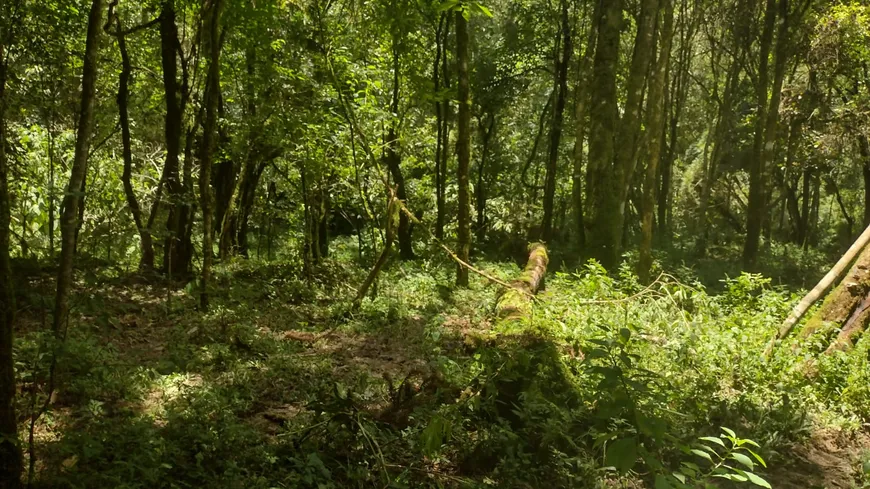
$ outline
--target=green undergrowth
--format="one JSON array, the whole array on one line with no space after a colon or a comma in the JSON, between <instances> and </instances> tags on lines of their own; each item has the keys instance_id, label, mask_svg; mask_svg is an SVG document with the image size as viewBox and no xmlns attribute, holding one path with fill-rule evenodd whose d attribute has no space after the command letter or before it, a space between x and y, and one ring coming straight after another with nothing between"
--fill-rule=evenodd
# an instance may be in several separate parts
<instances>
[{"instance_id":1,"label":"green undergrowth","mask_svg":"<svg viewBox=\"0 0 870 489\"><path fill-rule=\"evenodd\" d=\"M786 341L768 361L761 357L765 346L797 297L760 276L742 275L722 283L722 294L710 295L700 284L664 275L647 288L625 269L614 279L593 263L573 273L551 273L526 320L492 324L498 287L475 275L470 290L454 290L450 264L424 261L391 264L357 315L348 307L364 272L346 257L320 264L308 280L297 264L233 261L217 269L212 312L196 312L195 284L172 286L124 276L87 275L79 285L67 341L58 359L57 394L35 428L35 487L193 488L498 487L539 488L766 486L770 470L789 461L792 448L820 429L857 434L870 419L870 370L867 340L851 352L817 359L822 340L812 340L796 349ZM39 286L21 294L32 309L22 315L15 359L22 388L19 405L24 433L29 429L28 415L43 404L52 344L39 325ZM485 263L480 267L505 280L519 273L517 266Z\"/></svg>"}]
</instances>

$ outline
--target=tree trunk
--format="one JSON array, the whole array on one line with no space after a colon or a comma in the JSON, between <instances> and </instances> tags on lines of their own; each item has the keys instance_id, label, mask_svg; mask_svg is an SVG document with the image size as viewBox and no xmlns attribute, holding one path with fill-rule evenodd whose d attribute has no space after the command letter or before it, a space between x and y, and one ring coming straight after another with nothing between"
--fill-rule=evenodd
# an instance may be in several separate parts
<instances>
[{"instance_id":1,"label":"tree trunk","mask_svg":"<svg viewBox=\"0 0 870 489\"><path fill-rule=\"evenodd\" d=\"M662 0L662 10L663 20L659 35L660 41L660 53L654 65L653 73L650 81L647 114L647 127L648 141L646 170L642 201L642 235L639 258L639 277L642 283L649 282L652 263L653 219L655 208L658 166L661 157L661 151L664 105L664 95L666 76L670 63L670 57L673 29L674 8L672 0Z\"/></svg>"},{"instance_id":2,"label":"tree trunk","mask_svg":"<svg viewBox=\"0 0 870 489\"><path fill-rule=\"evenodd\" d=\"M590 91L591 98L588 161L586 178L587 200L584 215L589 217L586 232L589 256L597 259L606 266L614 267L620 252L612 244L618 244L622 226L614 227L618 205L615 201L619 191L617 179L610 173L615 154L614 137L617 129L618 111L616 82L619 57L620 34L622 23L622 0L602 2L598 18L594 20L598 26L597 40Z\"/></svg>"},{"instance_id":3,"label":"tree trunk","mask_svg":"<svg viewBox=\"0 0 870 489\"><path fill-rule=\"evenodd\" d=\"M9 37L4 30L0 39L0 489L17 489L20 485L22 462L17 430L17 417L15 407L16 381L13 360L13 327L15 312L15 299L14 286L10 269L10 257L9 253L11 214L8 187L8 176L9 172L6 154L6 130L5 111L6 107L7 49L5 42ZM0 14L7 15L7 9L0 6ZM6 29L12 28L7 24Z\"/></svg>"},{"instance_id":4,"label":"tree trunk","mask_svg":"<svg viewBox=\"0 0 870 489\"><path fill-rule=\"evenodd\" d=\"M405 180L401 168L401 158L397 131L398 127L399 98L400 88L400 55L398 43L399 32L395 31L392 43L393 59L393 90L391 104L391 110L393 118L388 134L387 149L385 157L388 169L396 185L397 196L403 203L407 203L407 194ZM400 221L398 231L398 236L400 255L403 260L412 260L414 256L412 235L410 221L404 213L400 213Z\"/></svg>"},{"instance_id":5,"label":"tree trunk","mask_svg":"<svg viewBox=\"0 0 870 489\"><path fill-rule=\"evenodd\" d=\"M864 328L868 319L864 315L866 307L865 302L870 292L870 246L865 246L845 278L828 296L820 308L808 321L801 333L801 338L806 338L818 331L833 326L841 328L840 336L832 344L832 349L839 349L850 345L853 337ZM853 249L847 254L828 275L836 273L842 262L848 259ZM789 323L785 323L780 332L780 337L784 337L788 331ZM868 232L861 236L866 243ZM860 239L855 246L860 245ZM830 277L826 276L824 283Z\"/></svg>"},{"instance_id":6,"label":"tree trunk","mask_svg":"<svg viewBox=\"0 0 870 489\"><path fill-rule=\"evenodd\" d=\"M77 219L81 197L79 192L86 178L90 145L94 122L94 109L97 75L97 57L99 48L103 5L103 0L93 0L89 14L85 53L83 65L81 104L79 112L74 157L67 189L62 208L61 223L61 253L58 271L56 296L52 329L58 339L62 338L68 321L70 289L72 285L74 256L76 245L76 237Z\"/></svg>"},{"instance_id":7,"label":"tree trunk","mask_svg":"<svg viewBox=\"0 0 870 489\"><path fill-rule=\"evenodd\" d=\"M184 275L189 269L189 263L181 257L183 230L181 226L181 206L186 196L179 171L180 140L182 131L182 119L183 115L179 99L179 85L177 77L178 35L175 10L173 0L164 0L160 17L161 58L163 76L164 96L166 107L164 133L166 148L164 179L169 205L166 227L167 235L165 239L163 265L164 271L172 276Z\"/></svg>"},{"instance_id":8,"label":"tree trunk","mask_svg":"<svg viewBox=\"0 0 870 489\"><path fill-rule=\"evenodd\" d=\"M542 238L545 243L551 243L553 238L553 220L559 150L563 127L563 116L566 103L568 90L567 81L570 58L573 48L571 38L571 28L569 20L568 0L561 0L561 54L556 54L555 70L556 74L554 90L558 93L555 104L551 129L544 189L543 207L544 213L542 227Z\"/></svg>"},{"instance_id":9,"label":"tree trunk","mask_svg":"<svg viewBox=\"0 0 870 489\"><path fill-rule=\"evenodd\" d=\"M572 228L573 246L579 257L585 247L583 179L583 147L586 134L590 98L589 93L590 72L597 39L597 24L595 20L598 16L600 2L595 1L592 16L593 21L590 26L587 39L586 48L579 64L578 77L575 93L575 141L572 156L573 163L572 174Z\"/></svg>"},{"instance_id":10,"label":"tree trunk","mask_svg":"<svg viewBox=\"0 0 870 489\"><path fill-rule=\"evenodd\" d=\"M440 176L440 186L437 190L436 201L437 213L435 235L440 240L444 240L444 228L446 220L446 188L448 177L447 167L450 155L449 145L450 119L451 112L450 97L445 96L442 101L441 106L440 126L441 150L440 159L435 162ZM442 58L441 62L442 78L445 93L450 89L450 81L448 57L449 56L448 41L451 23L451 18L450 14L445 14L444 29L440 43Z\"/></svg>"},{"instance_id":11,"label":"tree trunk","mask_svg":"<svg viewBox=\"0 0 870 489\"><path fill-rule=\"evenodd\" d=\"M478 168L478 174L477 183L475 187L475 199L477 216L476 223L476 239L478 247L482 246L485 240L487 227L486 216L486 208L487 196L485 186L486 165L490 151L490 143L494 130L496 122L495 114L491 113L487 117L488 123L484 125L483 120L479 123L482 141L481 156Z\"/></svg>"},{"instance_id":12,"label":"tree trunk","mask_svg":"<svg viewBox=\"0 0 870 489\"><path fill-rule=\"evenodd\" d=\"M458 181L458 256L461 260L467 263L469 259L471 242L470 222L469 187L469 170L471 155L470 139L471 135L470 121L471 115L471 99L469 76L469 36L467 22L462 12L457 11L455 16L458 72L458 96L459 112L457 145L458 161L457 177ZM461 287L467 287L469 282L468 270L463 265L457 265L457 285Z\"/></svg>"},{"instance_id":13,"label":"tree trunk","mask_svg":"<svg viewBox=\"0 0 870 489\"><path fill-rule=\"evenodd\" d=\"M122 68L119 78L119 85L117 99L122 140L122 151L124 166L121 179L123 184L126 200L141 240L141 254L139 268L144 271L151 271L154 266L154 254L152 238L149 230L144 226L141 209L133 188L131 180L132 176L132 147L128 105L129 95L129 84L132 72L131 60L126 45L126 38L120 19L116 19L116 30L115 35L122 61Z\"/></svg>"},{"instance_id":14,"label":"tree trunk","mask_svg":"<svg viewBox=\"0 0 870 489\"><path fill-rule=\"evenodd\" d=\"M512 288L505 290L499 298L496 305L496 315L499 321L509 321L521 319L527 316L532 297L543 284L549 260L546 246L541 243L535 243L529 246L530 254L523 273L511 283Z\"/></svg>"},{"instance_id":15,"label":"tree trunk","mask_svg":"<svg viewBox=\"0 0 870 489\"><path fill-rule=\"evenodd\" d=\"M433 69L433 81L435 101L436 129L436 145L434 170L436 198L436 236L439 240L443 238L443 226L439 229L440 220L442 219L443 205L441 200L444 175L442 175L440 165L442 154L446 149L442 144L442 121L444 117L442 110L442 102L440 73L442 53L442 34L447 13L442 13L440 17L435 36L436 51Z\"/></svg>"},{"instance_id":16,"label":"tree trunk","mask_svg":"<svg viewBox=\"0 0 870 489\"><path fill-rule=\"evenodd\" d=\"M759 57L760 61L755 88L756 94L756 116L750 172L750 185L747 212L747 228L746 239L743 252L743 267L754 272L755 268L760 238L766 209L764 181L765 165L765 157L769 154L764 150L765 142L770 141L772 145L776 140L765 137L765 130L769 126L771 117L768 117L769 63L769 57L772 46L774 30L777 15L776 0L766 0L766 8L764 16L764 24L759 45ZM775 97L777 92L773 91Z\"/></svg>"},{"instance_id":17,"label":"tree trunk","mask_svg":"<svg viewBox=\"0 0 870 489\"><path fill-rule=\"evenodd\" d=\"M214 160L215 144L217 137L217 116L219 102L220 80L220 54L221 47L219 30L222 4L221 0L207 0L204 6L206 27L205 43L208 63L204 101L206 115L203 130L203 143L199 184L200 195L203 218L203 241L202 252L203 258L201 276L200 307L202 311L207 311L209 307L209 299L208 290L211 274L211 267L213 259L213 222L211 180L211 168Z\"/></svg>"},{"instance_id":18,"label":"tree trunk","mask_svg":"<svg viewBox=\"0 0 870 489\"><path fill-rule=\"evenodd\" d=\"M862 169L864 185L864 209L863 220L864 226L870 225L870 142L865 134L859 134L858 139L859 152L862 163Z\"/></svg>"}]
</instances>

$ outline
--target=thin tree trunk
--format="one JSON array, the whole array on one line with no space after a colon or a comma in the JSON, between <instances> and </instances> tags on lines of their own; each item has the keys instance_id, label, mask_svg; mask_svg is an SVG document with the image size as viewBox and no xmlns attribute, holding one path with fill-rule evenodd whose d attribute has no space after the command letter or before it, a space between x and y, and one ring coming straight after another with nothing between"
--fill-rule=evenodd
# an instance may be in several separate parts
<instances>
[{"instance_id":1,"label":"thin tree trunk","mask_svg":"<svg viewBox=\"0 0 870 489\"><path fill-rule=\"evenodd\" d=\"M7 53L7 42L12 36L2 29L0 41L0 489L17 489L20 485L22 466L21 450L18 443L17 418L15 406L16 384L13 356L13 325L15 317L15 296L9 256L10 238L11 208L8 187L8 176L9 172L6 154L6 130L5 111L6 107ZM0 6L0 14L8 15L7 8ZM6 29L12 29L11 25L5 25Z\"/></svg>"},{"instance_id":2,"label":"thin tree trunk","mask_svg":"<svg viewBox=\"0 0 870 489\"><path fill-rule=\"evenodd\" d=\"M435 235L438 239L443 240L446 221L446 187L448 179L448 163L451 153L449 149L450 131L450 118L451 114L450 97L445 97L441 105L441 146L441 159L435 163L439 168L439 173L441 177L440 193L436 196L436 204L437 210ZM450 73L448 59L449 54L448 43L452 16L445 13L445 22L441 46L442 60L441 65L443 82L445 91L450 90Z\"/></svg>"},{"instance_id":3,"label":"thin tree trunk","mask_svg":"<svg viewBox=\"0 0 870 489\"><path fill-rule=\"evenodd\" d=\"M93 0L89 14L85 53L83 65L81 104L79 112L74 157L61 217L61 253L58 271L56 296L52 329L57 339L61 340L68 320L70 289L72 285L74 254L76 246L77 219L80 202L80 190L86 178L90 145L94 122L94 110L97 74L97 60L102 24L103 0Z\"/></svg>"},{"instance_id":4,"label":"thin tree trunk","mask_svg":"<svg viewBox=\"0 0 870 489\"><path fill-rule=\"evenodd\" d=\"M666 79L666 74L670 65L670 57L673 29L674 8L672 0L662 0L662 27L659 34L660 42L660 53L655 63L649 86L647 117L647 127L648 141L646 170L642 201L642 236L639 257L639 278L644 283L649 282L652 265L653 221L656 197L658 165L661 158L661 146L662 140L660 136L663 127L664 105L664 94Z\"/></svg>"},{"instance_id":5,"label":"thin tree trunk","mask_svg":"<svg viewBox=\"0 0 870 489\"><path fill-rule=\"evenodd\" d=\"M590 74L597 37L597 30L598 26L596 21L600 7L600 2L596 1L594 5L585 50L579 65L578 81L575 90L575 141L572 156L573 161L572 176L572 226L573 246L579 257L585 247L583 179L583 147L586 134L590 98L589 94Z\"/></svg>"},{"instance_id":6,"label":"thin tree trunk","mask_svg":"<svg viewBox=\"0 0 870 489\"><path fill-rule=\"evenodd\" d=\"M558 92L555 105L550 135L549 147L544 189L543 207L544 213L542 227L542 238L545 243L551 243L553 238L553 220L559 150L563 127L563 117L568 91L567 80L571 54L573 50L569 20L568 0L561 0L561 44L562 50L561 54L556 54L556 69L555 88Z\"/></svg>"},{"instance_id":7,"label":"thin tree trunk","mask_svg":"<svg viewBox=\"0 0 870 489\"><path fill-rule=\"evenodd\" d=\"M488 120L488 124L484 124L481 120L479 125L482 139L481 157L479 162L477 183L475 187L475 199L477 216L476 223L476 239L478 248L485 242L487 226L486 217L486 207L487 197L485 185L486 166L490 150L490 143L496 123L496 119L495 114L491 113L487 116Z\"/></svg>"},{"instance_id":8,"label":"thin tree trunk","mask_svg":"<svg viewBox=\"0 0 870 489\"><path fill-rule=\"evenodd\" d=\"M457 11L455 16L458 72L458 97L459 111L457 147L458 159L457 177L458 181L458 202L459 206L458 215L458 257L468 264L471 244L470 221L469 188L469 170L471 155L470 137L471 97L469 79L469 41L468 24L462 13ZM461 265L457 265L457 285L461 287L467 287L469 283L468 269Z\"/></svg>"},{"instance_id":9,"label":"thin tree trunk","mask_svg":"<svg viewBox=\"0 0 870 489\"><path fill-rule=\"evenodd\" d=\"M220 82L220 53L221 47L219 30L222 4L221 0L207 0L203 10L207 13L204 17L207 24L205 42L208 59L208 68L204 101L206 115L203 130L203 143L199 184L201 204L203 219L203 241L202 254L203 258L201 274L200 309L206 312L209 308L209 297L208 290L211 274L211 267L213 259L213 218L211 188L211 167L214 160L215 144L217 136L217 116L219 100Z\"/></svg>"},{"instance_id":10,"label":"thin tree trunk","mask_svg":"<svg viewBox=\"0 0 870 489\"><path fill-rule=\"evenodd\" d=\"M442 44L442 34L447 13L442 13L440 17L435 37L436 51L433 70L433 82L435 98L436 130L436 145L434 171L435 177L436 205L436 237L443 240L443 227L442 216L443 210L442 191L444 176L441 172L441 166L442 152L447 150L442 144L442 121L444 117L441 97L440 74L443 42Z\"/></svg>"},{"instance_id":11,"label":"thin tree trunk","mask_svg":"<svg viewBox=\"0 0 870 489\"><path fill-rule=\"evenodd\" d=\"M391 111L394 118L389 128L385 160L396 187L397 196L402 202L407 203L407 193L405 181L401 166L401 158L397 131L398 127L399 98L400 90L400 62L399 41L398 37L400 33L396 31L393 36L392 46L393 56L393 89L391 105ZM401 259L406 260L412 260L414 256L412 235L410 221L405 214L401 212L398 233L398 239Z\"/></svg>"},{"instance_id":12,"label":"thin tree trunk","mask_svg":"<svg viewBox=\"0 0 870 489\"><path fill-rule=\"evenodd\" d=\"M119 84L117 100L122 139L122 152L124 164L121 180L123 184L126 200L141 240L141 254L139 268L144 271L151 271L154 266L154 254L152 238L150 232L143 224L142 213L131 182L132 174L132 147L128 105L129 95L129 85L132 72L131 60L126 45L126 37L119 18L116 18L115 35L122 61L122 68L119 78Z\"/></svg>"},{"instance_id":13,"label":"thin tree trunk","mask_svg":"<svg viewBox=\"0 0 870 489\"><path fill-rule=\"evenodd\" d=\"M765 171L765 158L768 154L764 147L766 141L773 143L774 139L765 137L765 130L770 125L770 118L768 114L769 66L769 57L772 47L775 23L777 15L776 0L767 0L762 33L759 43L759 57L760 61L756 83L756 116L750 172L750 185L747 212L747 231L743 254L743 263L745 268L749 270L755 269L760 239L766 206L765 201L764 175ZM775 97L777 92L773 91Z\"/></svg>"}]
</instances>

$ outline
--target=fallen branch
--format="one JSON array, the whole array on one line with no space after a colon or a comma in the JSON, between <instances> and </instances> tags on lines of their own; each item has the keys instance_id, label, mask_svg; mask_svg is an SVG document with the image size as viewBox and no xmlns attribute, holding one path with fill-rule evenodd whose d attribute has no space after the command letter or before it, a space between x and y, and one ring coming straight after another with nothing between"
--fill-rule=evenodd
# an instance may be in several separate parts
<instances>
[{"instance_id":1,"label":"fallen branch","mask_svg":"<svg viewBox=\"0 0 870 489\"><path fill-rule=\"evenodd\" d=\"M506 321L520 319L527 314L531 299L542 285L549 260L546 246L541 243L532 243L529 248L530 252L527 264L521 275L511 283L509 288L499 297L496 306L496 314L499 321Z\"/></svg>"},{"instance_id":2,"label":"fallen branch","mask_svg":"<svg viewBox=\"0 0 870 489\"><path fill-rule=\"evenodd\" d=\"M828 293L835 283L840 281L851 265L862 251L870 242L870 225L865 230L835 265L822 279L795 307L780 328L778 332L765 351L765 357L769 357L777 342L782 340L790 334L809 309L821 298Z\"/></svg>"}]
</instances>

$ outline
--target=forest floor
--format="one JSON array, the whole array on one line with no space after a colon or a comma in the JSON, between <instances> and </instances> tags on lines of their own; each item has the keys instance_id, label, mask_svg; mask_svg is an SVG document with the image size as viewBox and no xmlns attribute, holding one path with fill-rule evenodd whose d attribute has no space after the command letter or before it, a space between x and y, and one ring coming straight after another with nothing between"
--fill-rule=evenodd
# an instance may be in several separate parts
<instances>
[{"instance_id":1,"label":"forest floor","mask_svg":"<svg viewBox=\"0 0 870 489\"><path fill-rule=\"evenodd\" d=\"M575 274L552 274L528 322L494 326L491 315L498 288L476 276L470 290L452 289L449 264L424 261L392 265L379 282L376 297L352 315L348 304L365 272L346 257L322 263L307 282L298 266L234 261L217 269L212 311L197 313L193 284L168 284L124 272L87 267L80 272L66 345L58 360L57 390L34 427L34 487L213 488L448 487L653 487L654 472L704 462L680 450L702 435L718 436L723 425L760 444L769 469L756 465L755 471L779 488L869 488L870 457L868 341L847 355L820 360L818 378L808 378L799 367L819 349L812 344L794 353L785 346L766 364L758 354L796 296L758 276L742 276L724 283L721 295L709 295L700 284L665 276L648 289L626 273L614 280L592 266ZM21 386L20 409L24 433L43 403L51 343L46 332L45 305L50 303L53 276L48 271L31 274L28 287L20 287L16 358ZM627 436L639 441L641 462L621 475L604 461L605 442ZM598 348L608 349L609 358L631 358L619 367L624 395L606 391ZM488 272L505 279L519 272L515 265L483 264Z\"/></svg>"}]
</instances>

